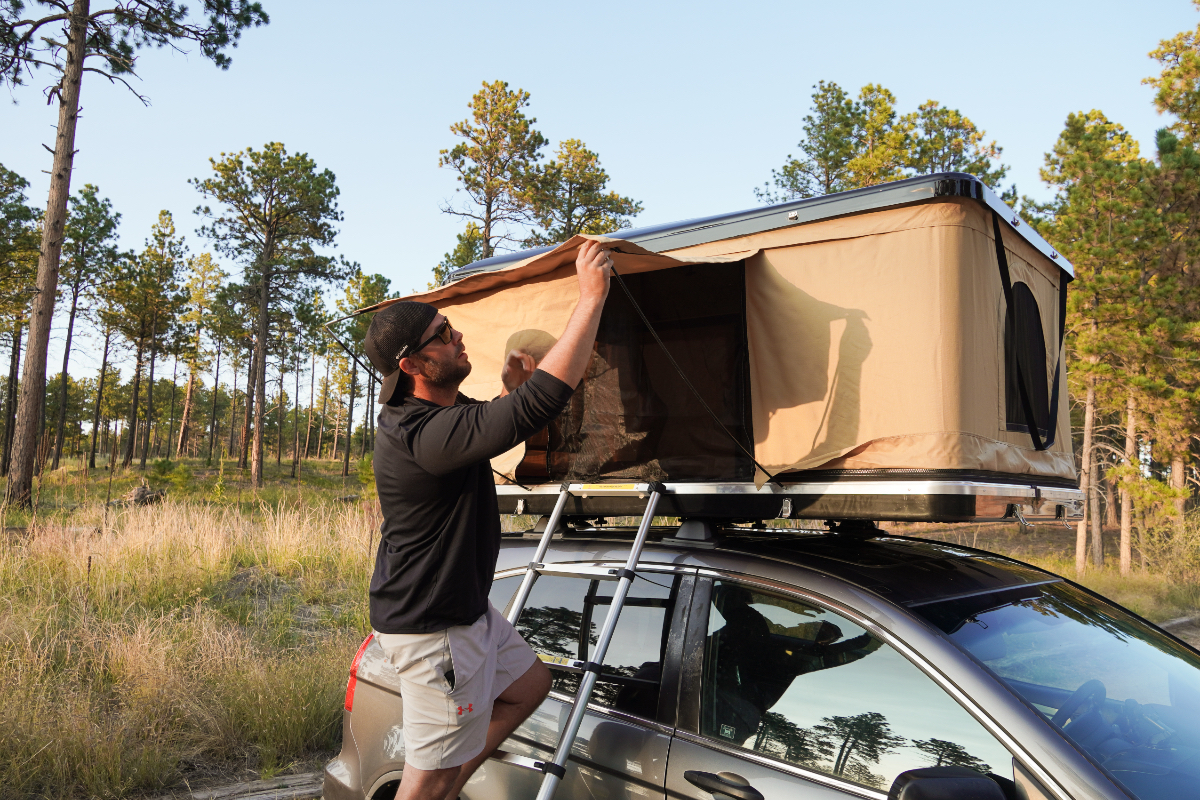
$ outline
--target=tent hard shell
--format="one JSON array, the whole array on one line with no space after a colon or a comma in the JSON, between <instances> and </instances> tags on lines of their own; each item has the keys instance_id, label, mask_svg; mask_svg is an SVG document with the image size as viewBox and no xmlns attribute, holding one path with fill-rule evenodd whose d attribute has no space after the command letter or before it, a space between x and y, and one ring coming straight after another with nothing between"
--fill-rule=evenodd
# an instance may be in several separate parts
<instances>
[{"instance_id":1,"label":"tent hard shell","mask_svg":"<svg viewBox=\"0 0 1200 800\"><path fill-rule=\"evenodd\" d=\"M432 303L451 318L471 349L475 368L460 391L482 399L500 394L500 365L514 347L540 359L559 337L578 298L573 259L586 238L611 244L616 273L588 371L566 410L544 432L493 460L503 512L548 513L563 482L586 485L660 481L669 487L657 513L695 517L929 520L934 521L1077 517L1083 511L1072 452L1063 345L1063 319L1071 266L979 180L967 174L945 173L690 222L572 239L560 245L496 257L460 269L448 285L407 298ZM565 513L585 516L636 513L637 499L574 491Z\"/></svg>"}]
</instances>

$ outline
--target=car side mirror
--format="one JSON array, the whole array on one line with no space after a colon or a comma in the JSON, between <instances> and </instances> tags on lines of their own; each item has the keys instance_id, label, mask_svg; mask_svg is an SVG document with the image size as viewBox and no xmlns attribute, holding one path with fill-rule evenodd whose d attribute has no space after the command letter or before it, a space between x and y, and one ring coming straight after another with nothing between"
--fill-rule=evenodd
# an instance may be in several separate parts
<instances>
[{"instance_id":1,"label":"car side mirror","mask_svg":"<svg viewBox=\"0 0 1200 800\"><path fill-rule=\"evenodd\" d=\"M888 793L888 800L1005 800L1005 795L998 783L981 773L964 767L944 766L909 770L897 776Z\"/></svg>"}]
</instances>

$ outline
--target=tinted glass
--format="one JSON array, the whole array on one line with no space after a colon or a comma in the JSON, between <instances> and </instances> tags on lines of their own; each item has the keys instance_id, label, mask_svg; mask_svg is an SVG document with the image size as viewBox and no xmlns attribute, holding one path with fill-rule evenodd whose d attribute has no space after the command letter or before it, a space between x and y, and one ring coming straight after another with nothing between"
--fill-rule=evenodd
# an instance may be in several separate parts
<instances>
[{"instance_id":1,"label":"tinted glass","mask_svg":"<svg viewBox=\"0 0 1200 800\"><path fill-rule=\"evenodd\" d=\"M521 574L494 580L489 593L489 600L492 606L503 614L520 584L522 578Z\"/></svg>"},{"instance_id":2,"label":"tinted glass","mask_svg":"<svg viewBox=\"0 0 1200 800\"><path fill-rule=\"evenodd\" d=\"M638 574L629 593L604 661L603 671L592 696L592 702L646 718L655 718L665 643L678 583L678 577L656 574ZM534 585L528 602L517 623L517 629L552 670L554 690L573 695L579 686L580 675L548 660L554 658L588 660L594 657L598 636L610 608L615 582L556 576L540 576Z\"/></svg>"},{"instance_id":3,"label":"tinted glass","mask_svg":"<svg viewBox=\"0 0 1200 800\"><path fill-rule=\"evenodd\" d=\"M959 765L985 772L1008 772L1011 756L977 721L909 661L859 626L830 611L783 596L755 591L739 584L719 582L714 586L706 645L702 695L702 733L715 739L873 788L886 790L900 772L924 766Z\"/></svg>"},{"instance_id":4,"label":"tinted glass","mask_svg":"<svg viewBox=\"0 0 1200 800\"><path fill-rule=\"evenodd\" d=\"M1156 629L1070 585L1053 583L914 608L942 629L1036 707L1073 741L1095 758L1142 800L1179 800L1200 798L1200 656Z\"/></svg>"}]
</instances>

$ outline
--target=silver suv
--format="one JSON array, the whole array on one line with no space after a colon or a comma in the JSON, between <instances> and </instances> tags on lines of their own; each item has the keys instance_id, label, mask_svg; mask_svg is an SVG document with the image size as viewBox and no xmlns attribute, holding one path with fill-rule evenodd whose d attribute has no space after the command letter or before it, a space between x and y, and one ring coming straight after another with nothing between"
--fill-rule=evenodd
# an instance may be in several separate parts
<instances>
[{"instance_id":1,"label":"silver suv","mask_svg":"<svg viewBox=\"0 0 1200 800\"><path fill-rule=\"evenodd\" d=\"M994 554L912 538L861 535L863 528L828 533L708 527L700 539L680 539L678 530L660 530L646 547L557 798L777 799L814 798L913 796L896 777L913 769L959 767L990 776L1009 800L1096 799L1183 800L1200 797L1200 653L1139 618L1060 577ZM615 585L595 576L624 565L633 537L630 528L571 528L554 542L517 627L555 674L551 696L475 775L462 794L469 800L523 800L536 796L543 775L534 765L551 756L580 677L561 663L588 659ZM323 796L329 800L391 800L405 763L399 685L370 637L353 660L347 689L342 753L327 765ZM501 611L509 604L538 541L529 534L505 538L490 599Z\"/></svg>"}]
</instances>

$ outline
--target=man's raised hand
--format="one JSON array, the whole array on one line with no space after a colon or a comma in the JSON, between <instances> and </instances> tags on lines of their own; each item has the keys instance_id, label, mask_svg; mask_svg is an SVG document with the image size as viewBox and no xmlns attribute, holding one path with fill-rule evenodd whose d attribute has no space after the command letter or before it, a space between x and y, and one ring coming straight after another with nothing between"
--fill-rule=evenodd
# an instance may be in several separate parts
<instances>
[{"instance_id":1,"label":"man's raised hand","mask_svg":"<svg viewBox=\"0 0 1200 800\"><path fill-rule=\"evenodd\" d=\"M612 260L608 250L599 242L589 240L583 244L578 253L576 263L581 303L603 304L609 289Z\"/></svg>"}]
</instances>

